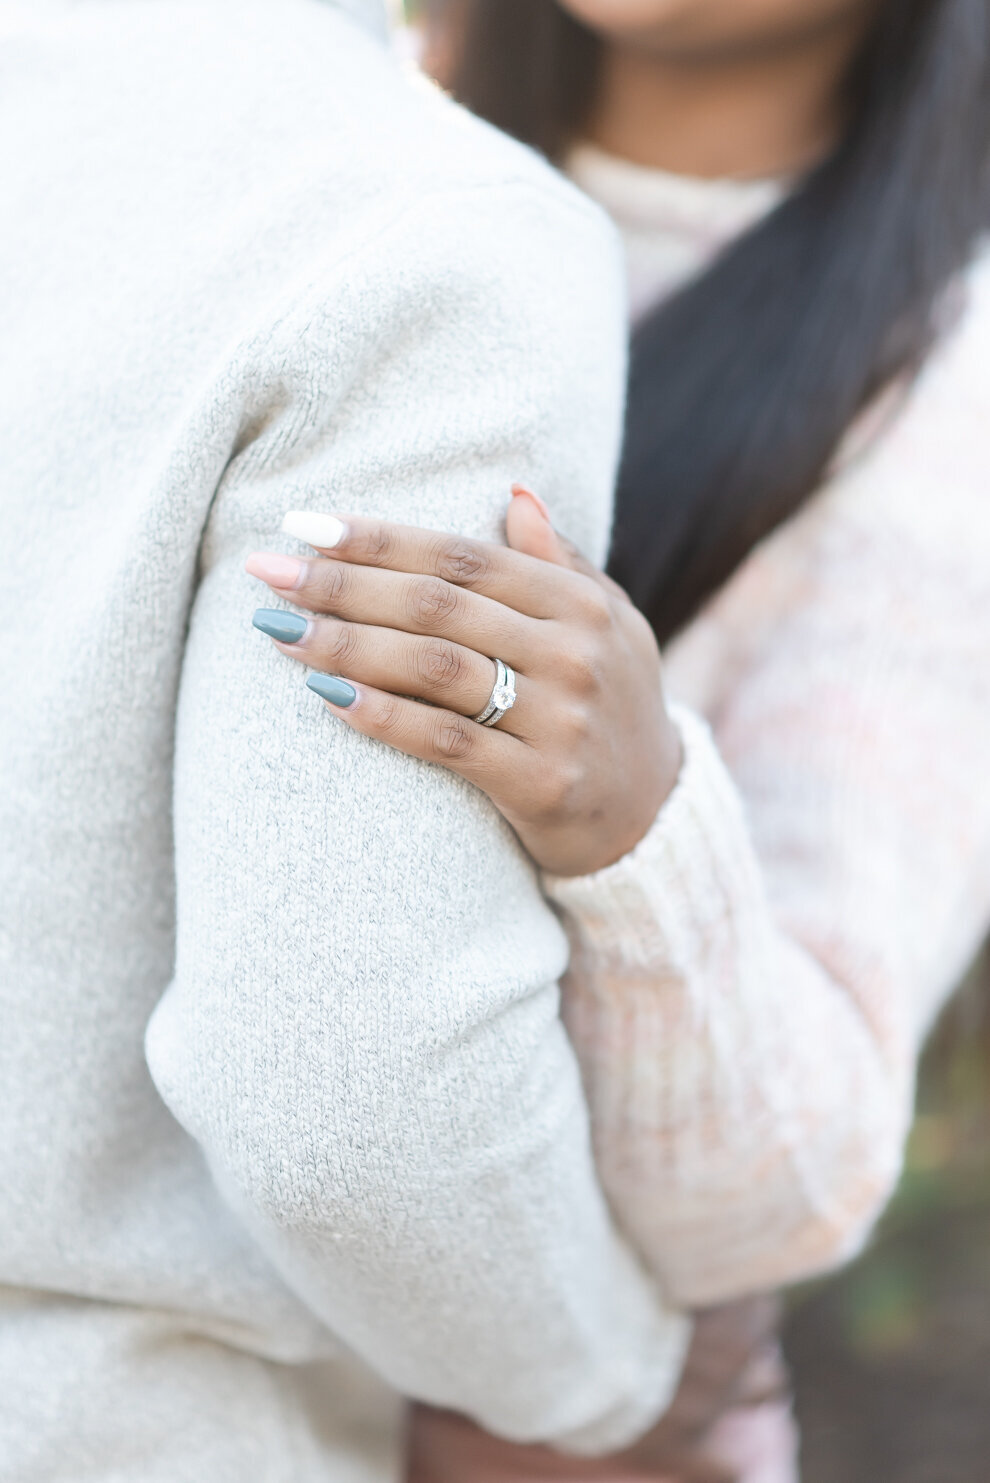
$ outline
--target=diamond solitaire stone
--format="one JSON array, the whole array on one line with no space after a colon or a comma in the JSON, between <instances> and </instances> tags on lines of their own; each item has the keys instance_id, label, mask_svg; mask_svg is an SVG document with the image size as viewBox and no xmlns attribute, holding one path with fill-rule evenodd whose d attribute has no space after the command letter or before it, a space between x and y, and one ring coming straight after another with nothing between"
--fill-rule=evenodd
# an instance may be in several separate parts
<instances>
[{"instance_id":1,"label":"diamond solitaire stone","mask_svg":"<svg viewBox=\"0 0 990 1483\"><path fill-rule=\"evenodd\" d=\"M512 708L517 698L515 688L515 672L501 660L496 658L494 662L496 671L495 683L488 702L484 709L473 718L476 723L489 727L496 726L505 713Z\"/></svg>"}]
</instances>

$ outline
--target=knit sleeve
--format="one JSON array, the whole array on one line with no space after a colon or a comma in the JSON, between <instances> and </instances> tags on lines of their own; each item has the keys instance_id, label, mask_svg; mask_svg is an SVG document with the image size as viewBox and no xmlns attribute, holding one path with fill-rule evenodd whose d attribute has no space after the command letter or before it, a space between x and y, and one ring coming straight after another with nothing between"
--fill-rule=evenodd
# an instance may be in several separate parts
<instances>
[{"instance_id":1,"label":"knit sleeve","mask_svg":"<svg viewBox=\"0 0 990 1483\"><path fill-rule=\"evenodd\" d=\"M346 262L321 266L244 354L235 373L249 390L241 446L233 451L207 527L182 676L175 758L176 974L148 1029L148 1063L165 1102L201 1147L217 1185L283 1277L336 1336L404 1394L466 1413L497 1434L589 1451L612 1451L649 1427L676 1384L686 1331L614 1228L594 1168L579 1073L557 1011L566 943L519 842L484 796L445 769L420 763L338 723L304 685L305 673L251 629L252 608L272 597L243 572L249 552L280 545L279 524L287 508L352 511L494 538L519 471L566 487L575 526L603 545L618 425L623 347L612 242L584 206L523 185L432 198L360 243ZM600 306L574 320L570 304L598 298Z\"/></svg>"},{"instance_id":2,"label":"knit sleeve","mask_svg":"<svg viewBox=\"0 0 990 1483\"><path fill-rule=\"evenodd\" d=\"M708 620L724 654L746 647L707 724L689 710L673 708L686 753L680 780L638 849L597 876L545 882L568 927L573 947L564 1011L590 1100L598 1165L618 1218L676 1302L701 1305L808 1276L845 1258L861 1244L900 1173L919 1041L990 922L990 797L984 780L990 752L990 518L978 418L940 367L879 450L847 474L796 529L783 531L757 555Z\"/></svg>"}]
</instances>

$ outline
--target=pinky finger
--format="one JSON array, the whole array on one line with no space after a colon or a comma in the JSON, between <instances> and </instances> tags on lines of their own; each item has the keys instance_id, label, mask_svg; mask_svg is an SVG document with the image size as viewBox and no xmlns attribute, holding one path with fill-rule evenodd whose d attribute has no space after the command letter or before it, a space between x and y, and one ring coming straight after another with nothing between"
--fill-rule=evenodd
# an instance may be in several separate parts
<instances>
[{"instance_id":1,"label":"pinky finger","mask_svg":"<svg viewBox=\"0 0 990 1483\"><path fill-rule=\"evenodd\" d=\"M466 778L496 799L500 781L517 774L516 748L525 745L507 733L484 727L461 715L363 685L358 686L337 677L311 672L306 681L307 686L328 703L328 708L357 731L380 740L400 752L446 767Z\"/></svg>"}]
</instances>

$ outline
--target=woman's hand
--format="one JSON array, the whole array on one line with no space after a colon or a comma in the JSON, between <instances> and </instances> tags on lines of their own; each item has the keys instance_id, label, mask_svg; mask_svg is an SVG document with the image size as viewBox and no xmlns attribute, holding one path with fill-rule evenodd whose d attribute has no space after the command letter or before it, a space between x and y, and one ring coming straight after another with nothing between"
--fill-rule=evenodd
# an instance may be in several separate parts
<instances>
[{"instance_id":1,"label":"woman's hand","mask_svg":"<svg viewBox=\"0 0 990 1483\"><path fill-rule=\"evenodd\" d=\"M587 1483L736 1483L743 1478L792 1478L793 1433L788 1404L787 1378L776 1343L780 1306L775 1298L751 1297L694 1315L693 1333L678 1389L664 1417L635 1447L614 1456L594 1459L569 1457L543 1446L517 1445L490 1436L464 1417L419 1405L410 1407L405 1483ZM728 1435L722 1434L725 1421L732 1422Z\"/></svg>"},{"instance_id":2,"label":"woman's hand","mask_svg":"<svg viewBox=\"0 0 990 1483\"><path fill-rule=\"evenodd\" d=\"M491 1436L462 1416L413 1404L408 1421L405 1483L642 1483L648 1479L655 1483L687 1483L668 1472L648 1471L622 1458L591 1459L570 1457L542 1446L513 1444ZM724 1479L710 1480L707 1476L703 1483L727 1483Z\"/></svg>"},{"instance_id":3,"label":"woman's hand","mask_svg":"<svg viewBox=\"0 0 990 1483\"><path fill-rule=\"evenodd\" d=\"M307 619L281 611L259 610L254 621L287 654L316 670L307 682L349 726L409 754L453 769L487 793L539 866L561 875L587 874L619 859L642 838L678 777L680 741L664 707L657 646L648 624L617 586L587 563L553 531L541 500L521 489L514 492L507 519L508 547L359 518L293 513L283 527L322 553L309 559L261 554L250 557L246 569L310 615ZM496 657L515 670L517 701L494 728L471 720L485 708L494 685Z\"/></svg>"}]
</instances>

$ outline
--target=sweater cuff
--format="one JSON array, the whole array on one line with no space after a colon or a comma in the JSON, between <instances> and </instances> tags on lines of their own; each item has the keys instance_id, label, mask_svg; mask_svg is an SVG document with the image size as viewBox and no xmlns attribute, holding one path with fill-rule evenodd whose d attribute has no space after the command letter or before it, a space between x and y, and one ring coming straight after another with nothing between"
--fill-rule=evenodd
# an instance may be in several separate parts
<instances>
[{"instance_id":1,"label":"sweater cuff","mask_svg":"<svg viewBox=\"0 0 990 1483\"><path fill-rule=\"evenodd\" d=\"M552 1439L550 1444L558 1451L584 1457L599 1457L622 1451L634 1445L656 1426L672 1403L680 1383L694 1326L692 1318L668 1310L661 1339L648 1370L646 1382L640 1389L638 1400L620 1408L601 1421Z\"/></svg>"},{"instance_id":2,"label":"sweater cuff","mask_svg":"<svg viewBox=\"0 0 990 1483\"><path fill-rule=\"evenodd\" d=\"M713 929L740 915L761 900L761 881L745 822L740 796L719 754L707 724L691 710L671 704L670 714L681 735L683 760L678 780L646 835L633 850L613 864L594 874L578 877L542 876L545 893L562 911L599 962L654 969L666 962L681 968L702 956Z\"/></svg>"}]
</instances>

